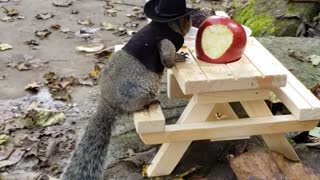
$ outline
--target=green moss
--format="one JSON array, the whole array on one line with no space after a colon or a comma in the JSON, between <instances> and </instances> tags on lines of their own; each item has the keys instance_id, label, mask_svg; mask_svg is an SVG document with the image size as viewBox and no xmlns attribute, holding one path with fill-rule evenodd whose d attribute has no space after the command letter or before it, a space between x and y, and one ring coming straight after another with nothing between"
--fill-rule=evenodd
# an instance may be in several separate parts
<instances>
[{"instance_id":1,"label":"green moss","mask_svg":"<svg viewBox=\"0 0 320 180\"><path fill-rule=\"evenodd\" d=\"M241 4L238 0L233 0L231 6L236 9L241 7L242 6L242 2Z\"/></svg>"},{"instance_id":2,"label":"green moss","mask_svg":"<svg viewBox=\"0 0 320 180\"><path fill-rule=\"evenodd\" d=\"M253 6L255 4L256 0L250 0L249 4L242 10L239 12L235 14L234 19L236 21L241 24L245 24L247 20L251 18L254 15Z\"/></svg>"},{"instance_id":3,"label":"green moss","mask_svg":"<svg viewBox=\"0 0 320 180\"><path fill-rule=\"evenodd\" d=\"M267 35L271 35L274 33L275 29L276 28L272 27L273 25L273 19L269 16L263 15L265 16L255 16L246 21L247 22L243 24L247 26L252 29L252 35L255 36Z\"/></svg>"}]
</instances>

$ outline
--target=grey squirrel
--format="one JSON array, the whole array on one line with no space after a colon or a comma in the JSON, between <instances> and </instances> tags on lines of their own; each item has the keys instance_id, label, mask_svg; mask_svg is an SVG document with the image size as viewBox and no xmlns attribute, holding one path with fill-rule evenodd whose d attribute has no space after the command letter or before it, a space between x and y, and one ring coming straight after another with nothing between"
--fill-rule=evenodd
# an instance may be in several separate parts
<instances>
[{"instance_id":1,"label":"grey squirrel","mask_svg":"<svg viewBox=\"0 0 320 180\"><path fill-rule=\"evenodd\" d=\"M176 53L183 44L183 37L187 34L191 27L192 23L189 14L191 11L185 8L185 1L181 0L184 4L184 12L171 18L165 17L168 22L156 22L154 21L141 30L127 43L128 45L114 54L109 61L101 75L100 80L101 95L99 104L96 112L90 120L87 125L84 133L71 156L70 160L61 177L62 180L99 180L103 178L103 173L111 134L112 126L117 117L126 113L131 113L145 108L156 101L155 99L159 93L160 83L163 73L163 67L172 68L177 61L183 61L184 57ZM147 43L138 43L139 38L144 38L149 33L151 33L152 39L144 39ZM149 49L153 42L155 45L154 52L140 52ZM152 3L158 2L155 6L161 5L161 0L152 0L149 4L149 9ZM178 40L175 36L182 36L182 43ZM168 0L166 2L172 5L172 1ZM169 34L161 31L170 31ZM146 60L140 60L140 56ZM145 11L147 6L148 2L145 7Z\"/></svg>"}]
</instances>

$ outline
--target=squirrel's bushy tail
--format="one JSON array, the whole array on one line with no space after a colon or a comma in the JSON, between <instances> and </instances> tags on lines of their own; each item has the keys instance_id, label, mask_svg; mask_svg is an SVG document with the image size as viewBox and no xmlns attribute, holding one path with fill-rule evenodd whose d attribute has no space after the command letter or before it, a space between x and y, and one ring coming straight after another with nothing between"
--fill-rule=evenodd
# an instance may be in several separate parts
<instances>
[{"instance_id":1,"label":"squirrel's bushy tail","mask_svg":"<svg viewBox=\"0 0 320 180\"><path fill-rule=\"evenodd\" d=\"M80 141L77 145L71 157L70 161L68 165L65 169L60 179L63 180L101 180L103 177L103 172L111 134L111 129L117 115L117 111L113 108L109 106L101 106L102 102L97 110L96 114L90 120L82 137Z\"/></svg>"}]
</instances>

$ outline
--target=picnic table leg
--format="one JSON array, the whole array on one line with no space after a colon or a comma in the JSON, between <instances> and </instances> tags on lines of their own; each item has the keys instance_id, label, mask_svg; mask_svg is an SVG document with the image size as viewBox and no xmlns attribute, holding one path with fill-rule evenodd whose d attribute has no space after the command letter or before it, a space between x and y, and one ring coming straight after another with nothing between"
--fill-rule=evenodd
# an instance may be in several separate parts
<instances>
[{"instance_id":1,"label":"picnic table leg","mask_svg":"<svg viewBox=\"0 0 320 180\"><path fill-rule=\"evenodd\" d=\"M179 162L185 152L191 143L193 141L188 141L184 142L172 143L167 143L163 144L154 158L147 170L148 177L167 175L171 173ZM204 104L198 104L196 100L197 96L198 95L194 95L190 100L184 111L177 122L177 123L184 123L201 122L206 121L210 113L214 107L214 103Z\"/></svg>"},{"instance_id":2,"label":"picnic table leg","mask_svg":"<svg viewBox=\"0 0 320 180\"><path fill-rule=\"evenodd\" d=\"M265 141L270 150L278 152L282 154L289 159L293 160L294 161L300 161L300 160L297 154L293 148L288 141L284 133L279 133L281 134L272 134L262 135L263 140ZM269 116L273 116L273 115L264 101L258 101L253 101L241 102L242 105L245 110L250 117L258 117Z\"/></svg>"}]
</instances>

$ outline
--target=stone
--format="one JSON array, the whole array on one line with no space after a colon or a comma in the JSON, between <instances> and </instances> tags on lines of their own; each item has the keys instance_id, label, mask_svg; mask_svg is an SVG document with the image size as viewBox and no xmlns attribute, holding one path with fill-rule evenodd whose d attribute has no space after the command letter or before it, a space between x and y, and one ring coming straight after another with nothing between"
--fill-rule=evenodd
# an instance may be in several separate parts
<instances>
[{"instance_id":1,"label":"stone","mask_svg":"<svg viewBox=\"0 0 320 180\"><path fill-rule=\"evenodd\" d=\"M260 36L296 36L297 29L301 23L301 18L304 17L309 23L312 19L312 18L318 15L320 11L320 7L318 3L302 2L293 2L273 0L250 0L246 7L239 7L236 11L234 15L234 19L241 24L245 25L251 28L253 32L253 36L259 37Z\"/></svg>"}]
</instances>

